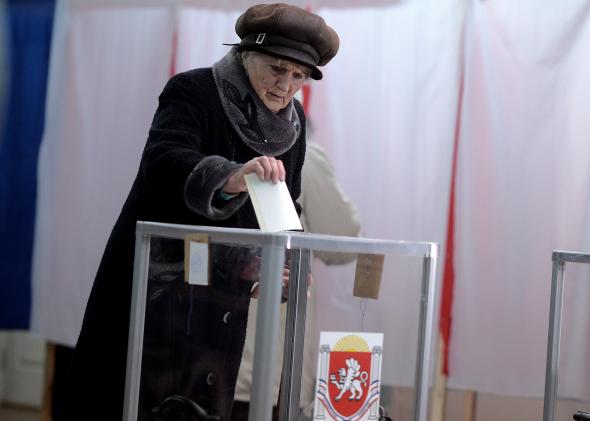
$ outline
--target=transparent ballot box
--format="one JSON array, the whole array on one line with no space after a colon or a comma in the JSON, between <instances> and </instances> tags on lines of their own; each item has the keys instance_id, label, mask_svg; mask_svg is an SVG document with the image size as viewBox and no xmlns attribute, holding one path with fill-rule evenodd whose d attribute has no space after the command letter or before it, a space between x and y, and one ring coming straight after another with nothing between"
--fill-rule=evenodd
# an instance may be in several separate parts
<instances>
[{"instance_id":1,"label":"transparent ballot box","mask_svg":"<svg viewBox=\"0 0 590 421\"><path fill-rule=\"evenodd\" d=\"M124 420L241 420L264 421L387 419L426 421L435 331L436 273L437 245L433 243L395 241L282 232L273 234L250 230L137 222L134 273L126 378Z\"/></svg>"},{"instance_id":2,"label":"transparent ballot box","mask_svg":"<svg viewBox=\"0 0 590 421\"><path fill-rule=\"evenodd\" d=\"M555 250L552 254L552 271L545 382L543 421L578 420L590 420L590 384L588 377L590 343L588 339L590 314L588 303L590 296L590 253ZM569 268L566 282L565 274L566 263Z\"/></svg>"}]
</instances>

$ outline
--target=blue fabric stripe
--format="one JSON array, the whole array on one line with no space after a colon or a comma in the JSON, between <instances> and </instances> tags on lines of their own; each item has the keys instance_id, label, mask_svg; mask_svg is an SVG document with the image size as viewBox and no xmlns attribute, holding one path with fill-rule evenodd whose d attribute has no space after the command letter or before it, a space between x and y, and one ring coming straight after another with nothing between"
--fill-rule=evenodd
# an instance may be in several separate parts
<instances>
[{"instance_id":1,"label":"blue fabric stripe","mask_svg":"<svg viewBox=\"0 0 590 421\"><path fill-rule=\"evenodd\" d=\"M7 2L8 61L9 65L8 95L4 118L0 118L5 124L0 129L0 329L28 329L30 320L31 292L31 264L35 216L37 160L44 124L45 100L54 10L54 0L15 0Z\"/></svg>"}]
</instances>

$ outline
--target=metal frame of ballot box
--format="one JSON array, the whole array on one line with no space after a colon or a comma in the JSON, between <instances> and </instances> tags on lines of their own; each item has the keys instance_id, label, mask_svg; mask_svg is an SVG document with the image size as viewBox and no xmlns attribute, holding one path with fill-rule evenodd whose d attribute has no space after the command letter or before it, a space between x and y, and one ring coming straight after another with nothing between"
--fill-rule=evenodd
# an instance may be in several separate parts
<instances>
[{"instance_id":1,"label":"metal frame of ballot box","mask_svg":"<svg viewBox=\"0 0 590 421\"><path fill-rule=\"evenodd\" d=\"M571 252L561 251L553 251L552 256L552 272L548 339L546 369L544 398L543 421L555 421L555 404L557 396L558 367L561 335L561 325L563 298L564 276L566 262L575 263L590 263L590 253Z\"/></svg>"},{"instance_id":2,"label":"metal frame of ballot box","mask_svg":"<svg viewBox=\"0 0 590 421\"><path fill-rule=\"evenodd\" d=\"M254 245L262 247L262 256L256 328L249 420L270 421L273 407L273 382L277 351L276 338L279 332L281 282L286 249L291 251L290 271L280 404L280 419L284 421L295 421L299 419L299 400L303 355L305 316L307 301L307 278L309 273L310 249L331 252L379 254L389 253L399 255L423 257L419 311L418 342L415 375L413 421L427 421L429 381L431 377L436 316L435 311L436 297L438 293L436 271L438 245L434 243L380 240L287 232L275 233L264 233L258 230L236 229L156 223L138 221L136 228L135 255L125 389L124 421L137 421L140 382L150 245L151 236L183 240L187 234L203 234L209 237L210 242L222 242L245 246Z\"/></svg>"}]
</instances>

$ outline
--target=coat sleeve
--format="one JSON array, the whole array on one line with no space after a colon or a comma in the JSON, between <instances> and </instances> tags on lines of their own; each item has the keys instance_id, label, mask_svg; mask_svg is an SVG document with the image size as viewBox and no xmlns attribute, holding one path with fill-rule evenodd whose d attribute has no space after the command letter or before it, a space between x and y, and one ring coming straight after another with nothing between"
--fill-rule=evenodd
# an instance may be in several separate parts
<instances>
[{"instance_id":1,"label":"coat sleeve","mask_svg":"<svg viewBox=\"0 0 590 421\"><path fill-rule=\"evenodd\" d=\"M183 196L184 205L194 212L210 219L219 220L228 218L242 206L247 198L247 193L242 193L230 200L215 200L217 191L222 188L227 180L242 165L216 155L208 156L202 152L204 142L208 141L207 137L210 121L206 98L203 98L204 87L199 85L199 79L181 73L170 80L159 97L159 104L151 127L147 144L143 154L141 168L145 179L149 186L168 195Z\"/></svg>"}]
</instances>

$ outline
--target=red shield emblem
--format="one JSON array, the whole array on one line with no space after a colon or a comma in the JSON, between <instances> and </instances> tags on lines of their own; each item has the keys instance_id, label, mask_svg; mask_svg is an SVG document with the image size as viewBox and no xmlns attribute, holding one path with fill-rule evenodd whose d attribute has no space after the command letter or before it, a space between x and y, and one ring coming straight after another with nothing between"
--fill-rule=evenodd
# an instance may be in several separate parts
<instances>
[{"instance_id":1,"label":"red shield emblem","mask_svg":"<svg viewBox=\"0 0 590 421\"><path fill-rule=\"evenodd\" d=\"M318 378L316 392L316 400L314 410L314 420L333 421L365 421L371 419L378 419L379 413L380 375L383 335L378 333L328 332L322 332L320 336L320 351L318 363Z\"/></svg>"},{"instance_id":2,"label":"red shield emblem","mask_svg":"<svg viewBox=\"0 0 590 421\"><path fill-rule=\"evenodd\" d=\"M341 417L345 419L357 419L363 416L363 414L368 409L367 400L370 390L371 368L371 352L338 352L332 351L330 355L328 385L328 395L331 406L336 413Z\"/></svg>"}]
</instances>

